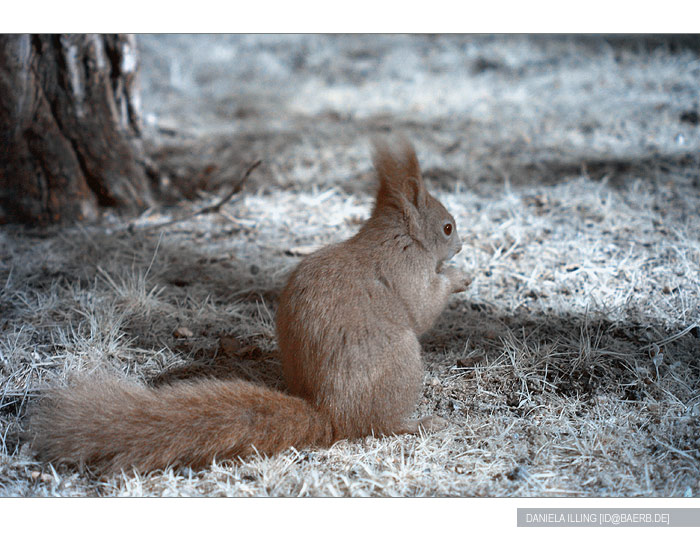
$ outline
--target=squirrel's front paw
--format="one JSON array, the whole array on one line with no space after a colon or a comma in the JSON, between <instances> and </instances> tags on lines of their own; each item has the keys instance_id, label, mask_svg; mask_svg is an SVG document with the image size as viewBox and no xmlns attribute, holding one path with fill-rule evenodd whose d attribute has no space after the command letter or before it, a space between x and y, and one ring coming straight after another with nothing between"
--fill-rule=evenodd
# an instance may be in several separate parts
<instances>
[{"instance_id":1,"label":"squirrel's front paw","mask_svg":"<svg viewBox=\"0 0 700 536\"><path fill-rule=\"evenodd\" d=\"M441 273L449 279L451 291L453 293L463 292L468 288L472 281L471 276L454 267L446 267L442 269Z\"/></svg>"}]
</instances>

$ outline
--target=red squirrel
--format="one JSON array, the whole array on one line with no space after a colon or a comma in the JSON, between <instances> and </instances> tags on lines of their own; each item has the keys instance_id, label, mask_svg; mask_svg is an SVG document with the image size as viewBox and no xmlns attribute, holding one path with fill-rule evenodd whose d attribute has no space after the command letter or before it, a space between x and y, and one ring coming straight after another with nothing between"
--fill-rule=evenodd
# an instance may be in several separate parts
<instances>
[{"instance_id":1,"label":"red squirrel","mask_svg":"<svg viewBox=\"0 0 700 536\"><path fill-rule=\"evenodd\" d=\"M441 429L447 421L432 414L417 421L409 418L421 393L424 372L418 336L430 328L445 306L451 293L465 291L471 279L458 269L443 264L462 249L455 222L443 205L426 190L414 149L406 140L394 147L383 141L375 142L373 162L380 182L371 216L352 239L323 248L302 260L291 275L281 295L277 315L277 335L288 394L242 380L203 379L179 382L154 388L113 378L86 379L49 391L33 412L30 423L34 451L40 459L88 466L104 471L161 469L171 465L202 467L212 462L246 456L256 451L270 455L289 447L326 447L343 438L356 438L372 434L398 434Z\"/></svg>"}]
</instances>

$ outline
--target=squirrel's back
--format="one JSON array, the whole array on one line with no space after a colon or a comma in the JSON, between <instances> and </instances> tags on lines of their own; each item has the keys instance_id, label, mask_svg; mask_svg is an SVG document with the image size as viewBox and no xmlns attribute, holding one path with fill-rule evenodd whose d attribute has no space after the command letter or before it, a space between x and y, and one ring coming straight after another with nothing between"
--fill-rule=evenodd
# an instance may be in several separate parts
<instances>
[{"instance_id":1,"label":"squirrel's back","mask_svg":"<svg viewBox=\"0 0 700 536\"><path fill-rule=\"evenodd\" d=\"M291 393L309 400L329 414L337 437L355 437L391 431L405 419L419 393L422 380L422 365L419 345L406 317L406 310L391 283L392 277L386 270L390 264L385 257L394 249L391 245L368 247L355 237L343 243L326 247L301 262L291 275L281 296L277 316L277 334L285 380Z\"/></svg>"}]
</instances>

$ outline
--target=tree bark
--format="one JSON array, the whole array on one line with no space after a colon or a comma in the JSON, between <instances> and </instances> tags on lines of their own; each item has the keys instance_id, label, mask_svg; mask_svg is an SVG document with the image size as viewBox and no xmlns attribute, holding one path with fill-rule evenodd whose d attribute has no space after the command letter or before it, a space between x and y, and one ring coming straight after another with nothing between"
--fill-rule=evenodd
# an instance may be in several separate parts
<instances>
[{"instance_id":1,"label":"tree bark","mask_svg":"<svg viewBox=\"0 0 700 536\"><path fill-rule=\"evenodd\" d=\"M120 35L0 35L0 223L15 222L38 224L91 220L97 217L102 207L113 207L125 210L142 210L152 203L151 182L148 171L151 167L140 142L139 99L136 84L138 61L134 37Z\"/></svg>"}]
</instances>

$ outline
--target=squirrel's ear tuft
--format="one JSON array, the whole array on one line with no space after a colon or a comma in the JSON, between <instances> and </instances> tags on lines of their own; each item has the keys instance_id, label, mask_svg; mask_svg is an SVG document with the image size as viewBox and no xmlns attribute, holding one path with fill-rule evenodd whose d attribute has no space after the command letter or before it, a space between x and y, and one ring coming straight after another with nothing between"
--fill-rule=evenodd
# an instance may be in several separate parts
<instances>
[{"instance_id":1,"label":"squirrel's ear tuft","mask_svg":"<svg viewBox=\"0 0 700 536\"><path fill-rule=\"evenodd\" d=\"M397 140L397 153L403 165L403 169L406 175L415 178L422 186L422 177L418 160L414 147L408 139L400 135Z\"/></svg>"},{"instance_id":2,"label":"squirrel's ear tuft","mask_svg":"<svg viewBox=\"0 0 700 536\"><path fill-rule=\"evenodd\" d=\"M425 201L425 190L416 153L411 143L405 137L399 137L396 144L390 145L385 138L376 138L372 140L374 150L373 155L373 161L378 177L380 185L378 196L378 202L383 197L393 197L398 195L402 196L419 209Z\"/></svg>"}]
</instances>

